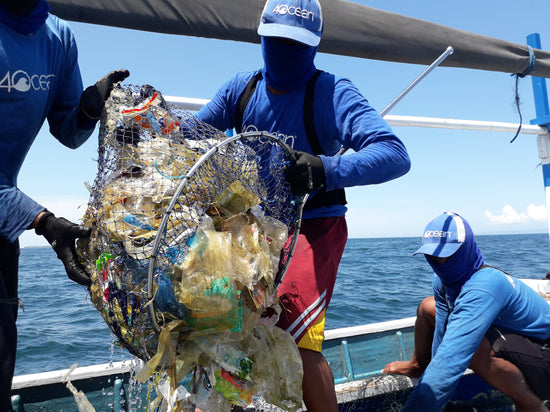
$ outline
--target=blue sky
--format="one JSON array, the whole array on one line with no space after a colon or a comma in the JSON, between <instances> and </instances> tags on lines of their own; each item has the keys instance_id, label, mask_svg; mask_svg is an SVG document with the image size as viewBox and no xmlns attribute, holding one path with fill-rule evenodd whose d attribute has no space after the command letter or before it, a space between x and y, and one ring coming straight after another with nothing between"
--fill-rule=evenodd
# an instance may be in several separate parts
<instances>
[{"instance_id":1,"label":"blue sky","mask_svg":"<svg viewBox=\"0 0 550 412\"><path fill-rule=\"evenodd\" d=\"M522 135L510 144L513 134L506 133L394 127L396 133L406 145L412 160L412 169L405 177L380 185L348 189L350 237L385 237L420 236L426 222L443 211L454 211L462 214L478 234L547 233L546 200L535 135ZM127 83L152 85L166 95L209 99L234 72L255 69L262 65L260 47L252 44L135 31L70 22L79 46L79 59L84 85L90 85L112 69L127 68L132 73ZM508 122L519 122L519 116L514 106L514 79L510 74L439 67L417 86L390 114ZM417 3L406 0L364 0L354 2L525 45L527 35L534 32L541 34L542 49L550 49L550 2L543 0L510 1L506 0L463 0L459 1L425 0ZM83 215L89 195L84 183L93 181L96 172L97 132L78 150L66 149L50 135L46 125L37 138L19 175L19 188L60 216L76 221ZM316 63L319 68L350 78L376 109L381 110L423 71L425 67L322 54L318 54ZM535 117L531 78L520 80L521 111L525 124ZM46 245L45 241L30 231L21 236L21 246Z\"/></svg>"}]
</instances>

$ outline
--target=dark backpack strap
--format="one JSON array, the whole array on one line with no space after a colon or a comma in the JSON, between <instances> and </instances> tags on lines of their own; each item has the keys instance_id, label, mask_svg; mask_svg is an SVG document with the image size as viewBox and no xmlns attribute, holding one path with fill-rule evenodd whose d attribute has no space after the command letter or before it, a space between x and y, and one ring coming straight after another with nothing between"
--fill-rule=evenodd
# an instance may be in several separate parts
<instances>
[{"instance_id":1,"label":"dark backpack strap","mask_svg":"<svg viewBox=\"0 0 550 412\"><path fill-rule=\"evenodd\" d=\"M244 112L247 106L249 101L255 90L258 80L262 78L262 73L260 69L250 80L243 91L239 97L236 108L235 116L236 128L237 133L242 133L242 123Z\"/></svg>"},{"instance_id":2,"label":"dark backpack strap","mask_svg":"<svg viewBox=\"0 0 550 412\"><path fill-rule=\"evenodd\" d=\"M317 69L313 77L307 83L304 101L303 117L306 134L311 148L315 155L324 154L317 135L314 122L313 110L315 86L316 82L322 71ZM347 203L344 189L342 188L333 190L328 192L323 188L309 198L303 208L306 210L337 204L345 205Z\"/></svg>"},{"instance_id":3,"label":"dark backpack strap","mask_svg":"<svg viewBox=\"0 0 550 412\"><path fill-rule=\"evenodd\" d=\"M313 109L315 85L318 78L322 72L321 70L317 69L315 73L308 82L306 88L304 100L303 115L305 129L308 140L314 154L319 155L324 153L319 141L316 131L314 123Z\"/></svg>"},{"instance_id":4,"label":"dark backpack strap","mask_svg":"<svg viewBox=\"0 0 550 412\"><path fill-rule=\"evenodd\" d=\"M311 148L315 155L323 154L324 152L319 142L314 123L313 109L315 85L318 78L323 71L317 69L314 76L308 81L305 94L303 115L306 134ZM344 189L336 189L328 192L323 188L317 193L309 198L304 207L305 210L336 204L340 204L344 205L347 203ZM244 113L249 101L255 90L258 80L262 78L261 69L252 77L239 97L236 107L235 117L237 134L242 132L242 122Z\"/></svg>"}]
</instances>

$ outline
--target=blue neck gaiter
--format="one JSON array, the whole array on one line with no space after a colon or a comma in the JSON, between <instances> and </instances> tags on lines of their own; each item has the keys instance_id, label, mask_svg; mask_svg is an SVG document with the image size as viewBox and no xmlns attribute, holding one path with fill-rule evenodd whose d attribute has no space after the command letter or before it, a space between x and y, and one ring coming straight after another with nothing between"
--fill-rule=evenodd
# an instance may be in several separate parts
<instances>
[{"instance_id":1,"label":"blue neck gaiter","mask_svg":"<svg viewBox=\"0 0 550 412\"><path fill-rule=\"evenodd\" d=\"M429 255L424 255L427 261L435 272L439 277L445 287L447 300L453 303L460 292L462 287L471 277L474 273L478 271L483 264L483 257L475 241L473 233L469 225L464 221L466 234L464 243L460 247L445 263L441 264L436 263Z\"/></svg>"},{"instance_id":2,"label":"blue neck gaiter","mask_svg":"<svg viewBox=\"0 0 550 412\"><path fill-rule=\"evenodd\" d=\"M45 0L40 0L35 8L29 13L24 15L20 15L8 12L4 7L0 5L0 22L21 34L28 35L36 33L44 24L48 16L49 10L49 6Z\"/></svg>"},{"instance_id":3,"label":"blue neck gaiter","mask_svg":"<svg viewBox=\"0 0 550 412\"><path fill-rule=\"evenodd\" d=\"M261 43L264 62L264 66L262 70L263 76L269 86L278 91L292 91L306 84L309 79L314 75L316 68L314 64L314 60L318 47L314 47L300 44L297 45L284 43L272 37L261 37Z\"/></svg>"}]
</instances>

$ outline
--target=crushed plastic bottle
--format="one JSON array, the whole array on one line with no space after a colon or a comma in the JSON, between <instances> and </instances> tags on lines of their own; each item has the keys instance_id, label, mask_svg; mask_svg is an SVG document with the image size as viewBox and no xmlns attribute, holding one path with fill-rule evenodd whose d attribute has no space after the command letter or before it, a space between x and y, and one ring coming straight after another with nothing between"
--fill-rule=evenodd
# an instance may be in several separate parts
<instances>
[{"instance_id":1,"label":"crushed plastic bottle","mask_svg":"<svg viewBox=\"0 0 550 412\"><path fill-rule=\"evenodd\" d=\"M281 175L280 162L261 165L273 147L255 152L253 139L218 147L225 135L200 122L193 115L169 106L158 90L146 85L139 88L115 88L105 106L106 118L101 121L98 172L90 193L90 200L83 221L92 231L90 238L76 241L79 259L92 276L91 300L122 346L145 362L135 378L140 382L152 382L159 394L147 407L162 410L230 411L233 404L245 406L258 394L290 411L301 405L301 363L297 348L289 334L275 327L280 311L274 280L287 246L291 221L287 215L292 204L274 176ZM179 389L191 372L199 376L190 395ZM190 175L199 158L216 145L218 150Z\"/></svg>"}]
</instances>

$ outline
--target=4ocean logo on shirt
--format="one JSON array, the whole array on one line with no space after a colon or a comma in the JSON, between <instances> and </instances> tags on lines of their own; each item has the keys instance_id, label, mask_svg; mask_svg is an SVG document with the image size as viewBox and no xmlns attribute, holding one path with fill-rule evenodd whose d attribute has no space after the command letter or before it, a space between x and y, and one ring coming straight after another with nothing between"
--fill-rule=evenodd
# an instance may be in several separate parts
<instances>
[{"instance_id":1,"label":"4ocean logo on shirt","mask_svg":"<svg viewBox=\"0 0 550 412\"><path fill-rule=\"evenodd\" d=\"M7 89L8 92L12 92L12 89L21 92L26 92L30 90L39 91L46 91L50 89L50 84L55 75L53 74L46 75L42 74L40 75L36 74L30 75L21 69L12 73L8 71L0 80L0 89Z\"/></svg>"},{"instance_id":2,"label":"4ocean logo on shirt","mask_svg":"<svg viewBox=\"0 0 550 412\"><path fill-rule=\"evenodd\" d=\"M276 132L278 133L275 133L278 138L286 144L293 148L294 148L294 143L296 139L296 137L292 135L286 135L282 133ZM243 132L259 132L259 130L256 126L252 125L244 125L243 128Z\"/></svg>"}]
</instances>

